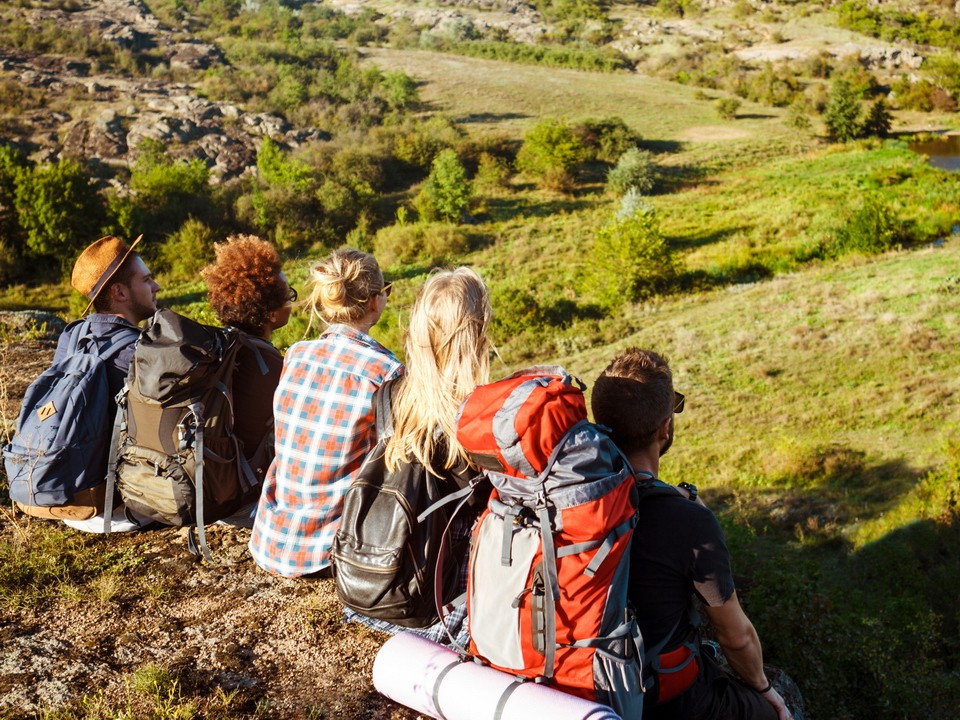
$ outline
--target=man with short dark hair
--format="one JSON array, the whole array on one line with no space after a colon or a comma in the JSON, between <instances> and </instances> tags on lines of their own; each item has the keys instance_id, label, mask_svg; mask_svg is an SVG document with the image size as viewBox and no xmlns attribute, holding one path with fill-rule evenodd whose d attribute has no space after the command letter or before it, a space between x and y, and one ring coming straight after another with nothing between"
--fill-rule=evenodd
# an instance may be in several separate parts
<instances>
[{"instance_id":1,"label":"man with short dark hair","mask_svg":"<svg viewBox=\"0 0 960 720\"><path fill-rule=\"evenodd\" d=\"M110 391L114 396L122 389L140 332L139 324L153 315L157 310L156 297L160 288L142 259L134 250L142 236L129 245L116 236L105 236L85 248L75 263L71 278L71 285L90 300L81 318L67 325L59 339L53 363L64 359L76 344L76 339L90 332L101 355L109 348L113 351L108 366ZM102 532L103 484L74 498L73 504L79 507L80 513L72 513L68 505L55 511L52 516L62 518L70 527L91 532ZM135 519L121 517L122 505L114 519L112 531L136 530L139 524ZM99 504L100 513L91 519L84 519L83 507ZM96 311L86 316L91 307Z\"/></svg>"},{"instance_id":2,"label":"man with short dark hair","mask_svg":"<svg viewBox=\"0 0 960 720\"><path fill-rule=\"evenodd\" d=\"M65 356L71 346L74 335L90 328L100 347L108 343L128 346L111 363L116 372L111 372L111 388L118 392L122 387L140 332L139 324L153 315L157 310L156 297L160 288L142 259L134 250L143 236L138 237L130 247L116 236L106 236L89 245L76 260L71 278L71 285L90 300L83 315L93 308L96 312L71 323L65 328L59 339L54 362Z\"/></svg>"},{"instance_id":3,"label":"man with short dark hair","mask_svg":"<svg viewBox=\"0 0 960 720\"><path fill-rule=\"evenodd\" d=\"M627 595L636 610L646 648L657 648L655 702L645 702L644 719L709 720L790 720L790 713L764 673L761 645L755 628L745 614L737 597L724 535L714 515L698 500L696 486L681 482L682 493L656 492L641 500L638 523L631 549L631 572ZM619 354L596 380L591 397L594 421L611 429L612 437L629 460L643 497L643 486L658 483L659 460L674 441L674 415L683 410L684 397L674 391L671 372L666 360L652 351L630 348ZM725 672L700 646L697 614L691 602L694 594L700 599L735 677Z\"/></svg>"}]
</instances>

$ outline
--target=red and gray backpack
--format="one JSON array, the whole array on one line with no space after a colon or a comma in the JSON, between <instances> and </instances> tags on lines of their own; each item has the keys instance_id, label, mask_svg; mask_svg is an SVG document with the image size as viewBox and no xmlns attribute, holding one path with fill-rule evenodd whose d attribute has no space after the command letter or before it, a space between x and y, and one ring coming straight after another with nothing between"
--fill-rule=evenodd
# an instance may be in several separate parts
<instances>
[{"instance_id":1,"label":"red and gray backpack","mask_svg":"<svg viewBox=\"0 0 960 720\"><path fill-rule=\"evenodd\" d=\"M629 464L601 427L588 422L582 383L559 367L535 367L478 388L463 402L458 418L457 439L483 469L496 488L474 531L470 557L467 604L471 636L470 653L496 668L517 676L552 684L559 689L609 705L624 718L642 715L645 670L642 639L627 600L630 548L639 496Z\"/></svg>"}]
</instances>

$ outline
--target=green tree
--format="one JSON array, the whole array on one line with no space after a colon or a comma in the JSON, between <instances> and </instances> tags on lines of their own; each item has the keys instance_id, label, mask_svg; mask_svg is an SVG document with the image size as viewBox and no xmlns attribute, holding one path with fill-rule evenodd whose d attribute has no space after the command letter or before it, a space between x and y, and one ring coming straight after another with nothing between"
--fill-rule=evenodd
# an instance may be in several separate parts
<instances>
[{"instance_id":1,"label":"green tree","mask_svg":"<svg viewBox=\"0 0 960 720\"><path fill-rule=\"evenodd\" d=\"M446 149L439 153L433 162L431 172L415 202L418 211L423 219L459 222L469 206L472 194L472 189L465 170L454 150Z\"/></svg>"},{"instance_id":2,"label":"green tree","mask_svg":"<svg viewBox=\"0 0 960 720\"><path fill-rule=\"evenodd\" d=\"M132 168L129 186L133 192L134 215L139 221L140 227L149 228L150 232L164 236L176 232L189 217L206 219L212 214L211 191L208 168L202 160L174 160L168 156L162 143L155 140L146 140L139 146L137 159Z\"/></svg>"},{"instance_id":3,"label":"green tree","mask_svg":"<svg viewBox=\"0 0 960 720\"><path fill-rule=\"evenodd\" d=\"M862 136L862 113L859 96L847 80L836 80L833 85L829 102L823 116L829 137L834 141L847 142Z\"/></svg>"},{"instance_id":4,"label":"green tree","mask_svg":"<svg viewBox=\"0 0 960 720\"><path fill-rule=\"evenodd\" d=\"M62 268L71 265L77 251L97 238L106 221L106 216L103 199L91 184L89 175L76 162L66 160L55 163L21 168L15 176L14 204L18 222L24 232L27 251L30 255L57 258Z\"/></svg>"},{"instance_id":5,"label":"green tree","mask_svg":"<svg viewBox=\"0 0 960 720\"><path fill-rule=\"evenodd\" d=\"M609 171L607 177L607 188L617 194L622 195L631 188L635 188L639 193L646 194L653 190L656 182L655 169L650 152L632 147L621 155L616 166Z\"/></svg>"},{"instance_id":6,"label":"green tree","mask_svg":"<svg viewBox=\"0 0 960 720\"><path fill-rule=\"evenodd\" d=\"M630 215L616 218L602 227L596 234L589 257L589 267L585 281L586 288L600 306L612 310L627 302L636 302L665 290L676 275L676 263L671 248L662 233L655 210L647 205L638 204Z\"/></svg>"},{"instance_id":7,"label":"green tree","mask_svg":"<svg viewBox=\"0 0 960 720\"><path fill-rule=\"evenodd\" d=\"M867 136L886 137L889 133L892 122L892 116L884 100L881 98L874 102L869 108L863 123L862 133Z\"/></svg>"},{"instance_id":8,"label":"green tree","mask_svg":"<svg viewBox=\"0 0 960 720\"><path fill-rule=\"evenodd\" d=\"M401 71L386 73L383 78L383 84L386 98L393 110L400 110L417 106L420 100L416 81L407 74Z\"/></svg>"},{"instance_id":9,"label":"green tree","mask_svg":"<svg viewBox=\"0 0 960 720\"><path fill-rule=\"evenodd\" d=\"M572 186L574 169L583 157L583 144L569 126L560 120L548 118L541 121L526 133L523 144L517 156L518 169L536 176L542 186L549 189L564 190Z\"/></svg>"}]
</instances>

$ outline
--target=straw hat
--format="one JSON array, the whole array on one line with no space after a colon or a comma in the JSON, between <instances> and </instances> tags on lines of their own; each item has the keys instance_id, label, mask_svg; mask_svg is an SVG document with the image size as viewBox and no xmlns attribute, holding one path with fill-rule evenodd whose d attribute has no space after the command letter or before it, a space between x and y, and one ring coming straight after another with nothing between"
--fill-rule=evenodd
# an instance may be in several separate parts
<instances>
[{"instance_id":1,"label":"straw hat","mask_svg":"<svg viewBox=\"0 0 960 720\"><path fill-rule=\"evenodd\" d=\"M74 288L91 300L82 314L86 314L99 294L107 285L110 280L143 237L141 234L130 246L118 237L106 236L89 245L77 259L72 274L71 283Z\"/></svg>"}]
</instances>

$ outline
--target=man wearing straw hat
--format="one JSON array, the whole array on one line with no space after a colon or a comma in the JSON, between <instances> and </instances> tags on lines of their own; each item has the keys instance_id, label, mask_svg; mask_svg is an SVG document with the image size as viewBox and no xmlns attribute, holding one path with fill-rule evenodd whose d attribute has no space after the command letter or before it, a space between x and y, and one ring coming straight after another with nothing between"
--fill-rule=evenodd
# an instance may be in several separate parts
<instances>
[{"instance_id":1,"label":"man wearing straw hat","mask_svg":"<svg viewBox=\"0 0 960 720\"><path fill-rule=\"evenodd\" d=\"M76 260L71 277L72 286L89 299L82 318L67 325L59 339L53 363L65 359L76 345L77 338L89 334L93 336L97 352L102 356L107 348L111 349L107 370L112 397L122 389L140 332L139 324L153 315L157 311L156 296L160 288L142 259L134 250L141 239L142 235L129 245L116 236L106 236L89 245ZM103 525L102 513L89 518L90 509L84 512L84 507L103 505L102 485L74 499L71 504L78 507L78 512L71 512L69 504L51 515L63 519L65 523L77 529L101 533ZM141 526L135 519L126 517L122 506L115 512L112 531L134 530Z\"/></svg>"},{"instance_id":2,"label":"man wearing straw hat","mask_svg":"<svg viewBox=\"0 0 960 720\"><path fill-rule=\"evenodd\" d=\"M69 351L74 333L84 332L88 326L101 346L107 343L128 346L112 361L111 390L121 390L139 335L139 324L153 315L157 311L156 296L160 288L140 256L134 250L142 238L142 234L129 246L117 236L106 236L89 245L79 256L74 266L71 279L72 286L89 299L81 320L75 321L66 327L59 340L54 362L63 358ZM95 312L87 316L92 307Z\"/></svg>"}]
</instances>

